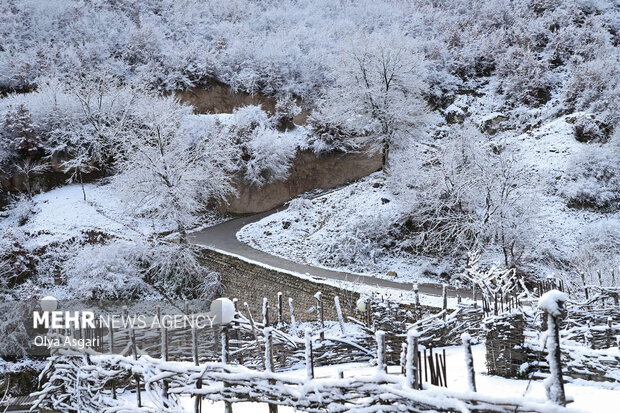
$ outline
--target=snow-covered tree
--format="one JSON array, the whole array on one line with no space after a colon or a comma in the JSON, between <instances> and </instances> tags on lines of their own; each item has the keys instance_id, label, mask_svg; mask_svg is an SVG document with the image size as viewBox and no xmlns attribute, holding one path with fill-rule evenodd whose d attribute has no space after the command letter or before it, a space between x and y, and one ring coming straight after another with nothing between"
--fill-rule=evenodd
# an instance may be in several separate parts
<instances>
[{"instance_id":1,"label":"snow-covered tree","mask_svg":"<svg viewBox=\"0 0 620 413\"><path fill-rule=\"evenodd\" d=\"M69 181L78 181L83 185L83 174L97 170L104 172L110 168L119 142L129 139L133 129L140 126L130 124L134 119L134 108L140 104L146 104L151 96L147 92L140 102L138 97L141 91L135 88L124 86L113 76L105 73L97 76L80 76L63 85L63 90L79 109L50 135L50 140L54 146L50 150L52 156L61 152L64 158L60 165L61 169L70 174Z\"/></svg>"},{"instance_id":2,"label":"snow-covered tree","mask_svg":"<svg viewBox=\"0 0 620 413\"><path fill-rule=\"evenodd\" d=\"M401 145L416 131L426 111L423 95L425 90L425 64L423 55L419 51L417 45L398 32L377 34L373 33L363 36L352 44L334 63L334 84L327 89L317 112L313 116L352 131L359 136L366 136L374 149L380 148L383 153L383 165L386 170L389 165L389 152Z\"/></svg>"},{"instance_id":3,"label":"snow-covered tree","mask_svg":"<svg viewBox=\"0 0 620 413\"><path fill-rule=\"evenodd\" d=\"M172 97L151 100L148 106L136 107L132 116L141 122L141 127L132 130L133 136L120 144L120 148L116 156L119 174L113 179L120 192L135 208L137 212L152 217L170 221L174 223L182 241L186 241L186 231L195 224L200 213L210 202L224 200L232 191L229 172L233 170L233 148L217 126L211 122L205 122L198 116L191 115L191 108L181 105Z\"/></svg>"},{"instance_id":4,"label":"snow-covered tree","mask_svg":"<svg viewBox=\"0 0 620 413\"><path fill-rule=\"evenodd\" d=\"M419 157L415 165L405 157L402 164L396 169L399 173L392 178L400 184L412 187L415 194L403 224L408 244L417 252L428 254L458 255L490 245L498 247L504 257L504 264L508 269L518 265L528 243L536 215L536 202L526 195L532 191L532 183L528 183L520 161L510 147L490 145L478 139L475 129L466 126L464 131L441 149L428 156L413 149L409 159Z\"/></svg>"}]
</instances>

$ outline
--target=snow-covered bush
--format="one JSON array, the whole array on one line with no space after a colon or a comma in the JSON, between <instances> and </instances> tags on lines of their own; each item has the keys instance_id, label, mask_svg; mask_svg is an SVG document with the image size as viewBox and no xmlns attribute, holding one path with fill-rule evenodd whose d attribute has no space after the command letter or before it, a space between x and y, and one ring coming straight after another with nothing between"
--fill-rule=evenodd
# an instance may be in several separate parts
<instances>
[{"instance_id":1,"label":"snow-covered bush","mask_svg":"<svg viewBox=\"0 0 620 413\"><path fill-rule=\"evenodd\" d=\"M547 102L550 98L550 94L553 86L553 81L546 63L540 56L529 48L517 47L511 47L504 54L497 64L497 72L503 78L502 85L503 90L511 100L530 105L543 104Z\"/></svg>"},{"instance_id":2,"label":"snow-covered bush","mask_svg":"<svg viewBox=\"0 0 620 413\"><path fill-rule=\"evenodd\" d=\"M0 304L0 334L3 338L0 342L0 360L4 361L2 357L11 358L19 358L23 357L27 354L27 350L32 346L32 341L26 329L26 325L24 321L32 317L32 307L31 303L23 301L5 301Z\"/></svg>"},{"instance_id":3,"label":"snow-covered bush","mask_svg":"<svg viewBox=\"0 0 620 413\"><path fill-rule=\"evenodd\" d=\"M559 191L567 200L568 206L576 208L593 208L603 211L620 209L620 132L616 132L610 141L606 144L586 147L573 157L567 170Z\"/></svg>"},{"instance_id":4,"label":"snow-covered bush","mask_svg":"<svg viewBox=\"0 0 620 413\"><path fill-rule=\"evenodd\" d=\"M300 114L302 110L297 104L296 100L289 94L288 94L276 101L274 119L278 130L283 131L294 128L295 126L293 122L294 117Z\"/></svg>"},{"instance_id":5,"label":"snow-covered bush","mask_svg":"<svg viewBox=\"0 0 620 413\"><path fill-rule=\"evenodd\" d=\"M233 119L231 122L231 128L241 142L248 139L250 134L258 127L266 127L270 125L270 120L267 112L263 110L260 105L249 105L236 109L233 113Z\"/></svg>"},{"instance_id":6,"label":"snow-covered bush","mask_svg":"<svg viewBox=\"0 0 620 413\"><path fill-rule=\"evenodd\" d=\"M311 130L308 140L308 146L314 153L318 155L331 152L347 152L358 149L361 145L364 139L363 137L358 135L359 132L351 128L337 119L330 113L329 109L320 109L314 111L308 120Z\"/></svg>"},{"instance_id":7,"label":"snow-covered bush","mask_svg":"<svg viewBox=\"0 0 620 413\"><path fill-rule=\"evenodd\" d=\"M244 166L244 178L247 183L260 187L268 183L284 180L288 175L292 160L296 154L298 142L288 136L273 129L264 126L260 126L253 131L249 141L243 146L249 157Z\"/></svg>"},{"instance_id":8,"label":"snow-covered bush","mask_svg":"<svg viewBox=\"0 0 620 413\"><path fill-rule=\"evenodd\" d=\"M275 128L278 122L272 118L259 106L250 105L235 110L228 126L224 129L224 133L229 134L238 150L237 168L246 183L260 187L266 184L286 179L292 161L301 142L297 141L295 135L279 132Z\"/></svg>"},{"instance_id":9,"label":"snow-covered bush","mask_svg":"<svg viewBox=\"0 0 620 413\"><path fill-rule=\"evenodd\" d=\"M144 270L140 261L140 250L133 242L123 241L114 241L108 244L85 245L80 248L76 255L63 264L63 273L66 278L66 284L73 298L78 299L119 299L136 298L149 289L144 280Z\"/></svg>"},{"instance_id":10,"label":"snow-covered bush","mask_svg":"<svg viewBox=\"0 0 620 413\"><path fill-rule=\"evenodd\" d=\"M10 228L0 235L0 296L4 295L26 280L32 274L36 260L34 254L24 246L26 239L23 233L14 228Z\"/></svg>"},{"instance_id":11,"label":"snow-covered bush","mask_svg":"<svg viewBox=\"0 0 620 413\"><path fill-rule=\"evenodd\" d=\"M115 240L102 244L88 244L80 247L74 255L62 263L62 270L68 292L72 298L89 299L93 298L116 299L163 297L171 299L210 298L220 292L219 275L202 265L199 259L199 251L195 246L174 242L135 239L135 240Z\"/></svg>"},{"instance_id":12,"label":"snow-covered bush","mask_svg":"<svg viewBox=\"0 0 620 413\"><path fill-rule=\"evenodd\" d=\"M341 224L339 230L317 245L316 258L324 265L332 267L345 267L354 268L358 271L366 271L374 265L379 259L387 254L386 248L390 242L389 231L397 217L389 214L383 214L379 212L375 214L368 214L362 213L347 217Z\"/></svg>"},{"instance_id":13,"label":"snow-covered bush","mask_svg":"<svg viewBox=\"0 0 620 413\"><path fill-rule=\"evenodd\" d=\"M40 211L40 208L36 207L31 198L24 195L20 195L14 199L10 206L8 210L8 219L10 219L15 227L23 226L33 215Z\"/></svg>"},{"instance_id":14,"label":"snow-covered bush","mask_svg":"<svg viewBox=\"0 0 620 413\"><path fill-rule=\"evenodd\" d=\"M184 299L206 298L210 299L219 294L221 290L220 277L218 273L210 270L201 263L199 259L200 249L193 245L181 243L155 242L142 251L141 258L147 264L146 273L146 279L162 296Z\"/></svg>"},{"instance_id":15,"label":"snow-covered bush","mask_svg":"<svg viewBox=\"0 0 620 413\"><path fill-rule=\"evenodd\" d=\"M594 59L586 61L577 60L570 65L569 75L564 87L564 98L568 106L580 110L587 111L597 114L597 117L611 129L620 121L620 82L620 54L611 47L600 51ZM610 135L613 131L608 129L605 134Z\"/></svg>"},{"instance_id":16,"label":"snow-covered bush","mask_svg":"<svg viewBox=\"0 0 620 413\"><path fill-rule=\"evenodd\" d=\"M594 116L580 115L582 116L577 117L573 126L575 137L577 141L585 143L592 142L603 142L606 140L606 136L594 118Z\"/></svg>"}]
</instances>

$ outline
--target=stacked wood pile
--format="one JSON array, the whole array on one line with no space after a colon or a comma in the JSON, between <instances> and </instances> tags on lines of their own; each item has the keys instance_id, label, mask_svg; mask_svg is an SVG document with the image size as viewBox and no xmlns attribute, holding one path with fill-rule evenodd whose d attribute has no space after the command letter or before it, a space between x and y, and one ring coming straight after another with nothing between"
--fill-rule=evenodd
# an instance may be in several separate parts
<instances>
[{"instance_id":1,"label":"stacked wood pile","mask_svg":"<svg viewBox=\"0 0 620 413\"><path fill-rule=\"evenodd\" d=\"M521 366L529 359L524 348L524 333L526 325L525 317L521 311L511 312L500 315L487 318L484 322L485 333L486 337L486 363L489 374L505 377L515 377L521 375Z\"/></svg>"}]
</instances>

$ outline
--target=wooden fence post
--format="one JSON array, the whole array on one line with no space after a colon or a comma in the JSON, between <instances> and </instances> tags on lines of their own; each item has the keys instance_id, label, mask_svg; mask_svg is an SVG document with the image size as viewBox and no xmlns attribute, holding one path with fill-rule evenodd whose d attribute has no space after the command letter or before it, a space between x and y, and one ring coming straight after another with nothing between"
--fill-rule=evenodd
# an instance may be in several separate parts
<instances>
[{"instance_id":1,"label":"wooden fence post","mask_svg":"<svg viewBox=\"0 0 620 413\"><path fill-rule=\"evenodd\" d=\"M163 361L168 361L168 328L163 326L161 328L161 357ZM166 379L162 379L162 389L163 393L164 405L167 406L168 404L166 401L168 397L168 383ZM158 308L158 314L159 312L159 306ZM159 320L161 321L161 317Z\"/></svg>"},{"instance_id":2,"label":"wooden fence post","mask_svg":"<svg viewBox=\"0 0 620 413\"><path fill-rule=\"evenodd\" d=\"M224 365L228 364L229 358L229 352L228 348L229 344L229 338L228 329L226 326L222 326L221 331L221 363Z\"/></svg>"},{"instance_id":3,"label":"wooden fence post","mask_svg":"<svg viewBox=\"0 0 620 413\"><path fill-rule=\"evenodd\" d=\"M443 303L442 308L444 312L442 317L444 321L446 320L448 304L447 306L447 284L444 283L442 287L442 301Z\"/></svg>"},{"instance_id":4,"label":"wooden fence post","mask_svg":"<svg viewBox=\"0 0 620 413\"><path fill-rule=\"evenodd\" d=\"M223 326L221 329L221 344L222 350L221 357L221 361L223 365L227 365L229 361L229 332L227 326ZM224 413L232 413L233 411L231 402L224 400ZM229 387L225 382L223 387Z\"/></svg>"},{"instance_id":5,"label":"wooden fence post","mask_svg":"<svg viewBox=\"0 0 620 413\"><path fill-rule=\"evenodd\" d=\"M200 365L199 364L198 339L198 334L197 329L194 323L191 330L192 336L192 351L193 361L196 366ZM194 407L194 412L199 413L201 410L201 396L197 395L195 400ZM198 379L196 383L196 388L198 389L202 388L202 380Z\"/></svg>"},{"instance_id":6,"label":"wooden fence post","mask_svg":"<svg viewBox=\"0 0 620 413\"><path fill-rule=\"evenodd\" d=\"M278 292L277 295L277 324L278 328L281 328L282 324L282 292Z\"/></svg>"},{"instance_id":7,"label":"wooden fence post","mask_svg":"<svg viewBox=\"0 0 620 413\"><path fill-rule=\"evenodd\" d=\"M556 290L552 290L544 294L539 301L539 308L543 310L547 315L547 322L548 326L547 335L547 348L548 350L547 361L549 365L550 375L545 384L547 396L550 401L557 405L566 406L566 401L561 364L561 351L560 346L559 323L564 308L564 304L567 300L566 295Z\"/></svg>"},{"instance_id":8,"label":"wooden fence post","mask_svg":"<svg viewBox=\"0 0 620 413\"><path fill-rule=\"evenodd\" d=\"M377 370L380 372L387 373L386 357L385 350L385 332L380 330L375 333L377 345Z\"/></svg>"},{"instance_id":9,"label":"wooden fence post","mask_svg":"<svg viewBox=\"0 0 620 413\"><path fill-rule=\"evenodd\" d=\"M312 340L311 331L310 327L305 327L305 354L306 372L306 376L307 380L312 380L314 377L314 371L312 351Z\"/></svg>"},{"instance_id":10,"label":"wooden fence post","mask_svg":"<svg viewBox=\"0 0 620 413\"><path fill-rule=\"evenodd\" d=\"M111 322L108 328L108 332L109 350L109 354L114 354L114 338L113 325Z\"/></svg>"},{"instance_id":11,"label":"wooden fence post","mask_svg":"<svg viewBox=\"0 0 620 413\"><path fill-rule=\"evenodd\" d=\"M368 298L366 300L366 316L367 328L372 328L372 315L371 304L371 300L372 299Z\"/></svg>"},{"instance_id":12,"label":"wooden fence post","mask_svg":"<svg viewBox=\"0 0 620 413\"><path fill-rule=\"evenodd\" d=\"M198 343L198 338L197 329L196 325L193 325L191 329L192 339L192 351L193 361L196 366L200 365L199 364Z\"/></svg>"},{"instance_id":13,"label":"wooden fence post","mask_svg":"<svg viewBox=\"0 0 620 413\"><path fill-rule=\"evenodd\" d=\"M264 327L268 327L270 325L269 314L269 307L268 300L265 296L265 298L263 298L263 304L262 308L263 322Z\"/></svg>"},{"instance_id":14,"label":"wooden fence post","mask_svg":"<svg viewBox=\"0 0 620 413\"><path fill-rule=\"evenodd\" d=\"M111 355L114 354L114 341L113 322L108 327L109 354ZM113 399L117 399L116 382L112 381L112 387ZM71 332L73 336L73 328Z\"/></svg>"},{"instance_id":15,"label":"wooden fence post","mask_svg":"<svg viewBox=\"0 0 620 413\"><path fill-rule=\"evenodd\" d=\"M323 311L322 298L322 294L319 290L314 296L317 301L317 317L320 327L320 340L323 341L324 339L324 328Z\"/></svg>"},{"instance_id":16,"label":"wooden fence post","mask_svg":"<svg viewBox=\"0 0 620 413\"><path fill-rule=\"evenodd\" d=\"M425 382L428 382L428 377L427 358L427 352L425 347L423 351L424 369L424 378Z\"/></svg>"},{"instance_id":17,"label":"wooden fence post","mask_svg":"<svg viewBox=\"0 0 620 413\"><path fill-rule=\"evenodd\" d=\"M418 284L414 284L413 286L414 296L414 304L415 320L418 321L421 319L421 307L419 293L419 288Z\"/></svg>"},{"instance_id":18,"label":"wooden fence post","mask_svg":"<svg viewBox=\"0 0 620 413\"><path fill-rule=\"evenodd\" d=\"M419 389L418 382L419 384L418 357L418 333L414 330L410 330L407 334L407 351L405 371L406 376L409 387L415 389Z\"/></svg>"},{"instance_id":19,"label":"wooden fence post","mask_svg":"<svg viewBox=\"0 0 620 413\"><path fill-rule=\"evenodd\" d=\"M134 327L130 327L129 332L131 342L132 354L134 360L138 360L137 349L136 339L135 332L133 328ZM140 380L138 375L137 374L133 377L135 377L136 383L136 387L137 403L138 407L142 407L141 400Z\"/></svg>"},{"instance_id":20,"label":"wooden fence post","mask_svg":"<svg viewBox=\"0 0 620 413\"><path fill-rule=\"evenodd\" d=\"M272 331L272 327L265 327L263 331L265 339L265 370L269 372L274 372L273 356L273 352L272 345L273 347ZM278 406L275 404L269 403L269 413L278 413ZM269 383L273 383L271 379Z\"/></svg>"},{"instance_id":21,"label":"wooden fence post","mask_svg":"<svg viewBox=\"0 0 620 413\"><path fill-rule=\"evenodd\" d=\"M297 327L294 313L293 298L289 297L288 301L289 305L290 316L291 326L292 329L296 331Z\"/></svg>"},{"instance_id":22,"label":"wooden fence post","mask_svg":"<svg viewBox=\"0 0 620 413\"><path fill-rule=\"evenodd\" d=\"M401 372L402 375L405 375L406 371L406 363L407 347L407 343L405 342L401 344L401 349L399 361L400 362Z\"/></svg>"},{"instance_id":23,"label":"wooden fence post","mask_svg":"<svg viewBox=\"0 0 620 413\"><path fill-rule=\"evenodd\" d=\"M335 296L334 299L335 306L342 335L344 336L346 334L345 329L345 325L339 298L338 296Z\"/></svg>"},{"instance_id":24,"label":"wooden fence post","mask_svg":"<svg viewBox=\"0 0 620 413\"><path fill-rule=\"evenodd\" d=\"M476 387L475 378L475 373L472 353L471 346L471 336L467 333L463 333L461 337L465 354L465 363L466 365L468 382L470 391L475 392L477 391Z\"/></svg>"}]
</instances>

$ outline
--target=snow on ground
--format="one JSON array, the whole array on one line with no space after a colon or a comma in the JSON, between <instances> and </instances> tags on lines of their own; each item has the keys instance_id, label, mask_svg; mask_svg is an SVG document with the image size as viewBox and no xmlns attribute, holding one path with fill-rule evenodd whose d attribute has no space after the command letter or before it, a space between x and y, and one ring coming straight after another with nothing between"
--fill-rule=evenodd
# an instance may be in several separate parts
<instances>
[{"instance_id":1,"label":"snow on ground","mask_svg":"<svg viewBox=\"0 0 620 413\"><path fill-rule=\"evenodd\" d=\"M34 212L23 225L19 226L16 210L8 211L8 218L0 220L0 230L4 231L11 227L16 228L30 237L25 247L36 248L53 243L60 243L79 238L90 232L114 235L121 238L128 237L137 233L146 234L168 230L174 227L169 223L143 218L139 218L130 213L128 205L124 203L114 188L110 185L84 184L87 200L83 200L82 187L78 184L72 184L33 196L31 208Z\"/></svg>"},{"instance_id":2,"label":"snow on ground","mask_svg":"<svg viewBox=\"0 0 620 413\"><path fill-rule=\"evenodd\" d=\"M536 130L519 135L507 135L506 142L515 146L525 167L529 170L533 180L538 180L540 186L536 192L536 199L538 207L537 215L541 229L535 241L540 247L545 249L549 255L566 259L584 240L580 237L590 228L594 228L598 225L607 222L620 226L620 212L603 214L587 210L575 210L567 207L565 199L555 193L564 184L562 180L566 171L570 168L573 156L584 152L587 147L595 144L587 144L579 142L574 138L573 127L567 120L577 118L580 113L570 115L563 116L543 125Z\"/></svg>"}]
</instances>

